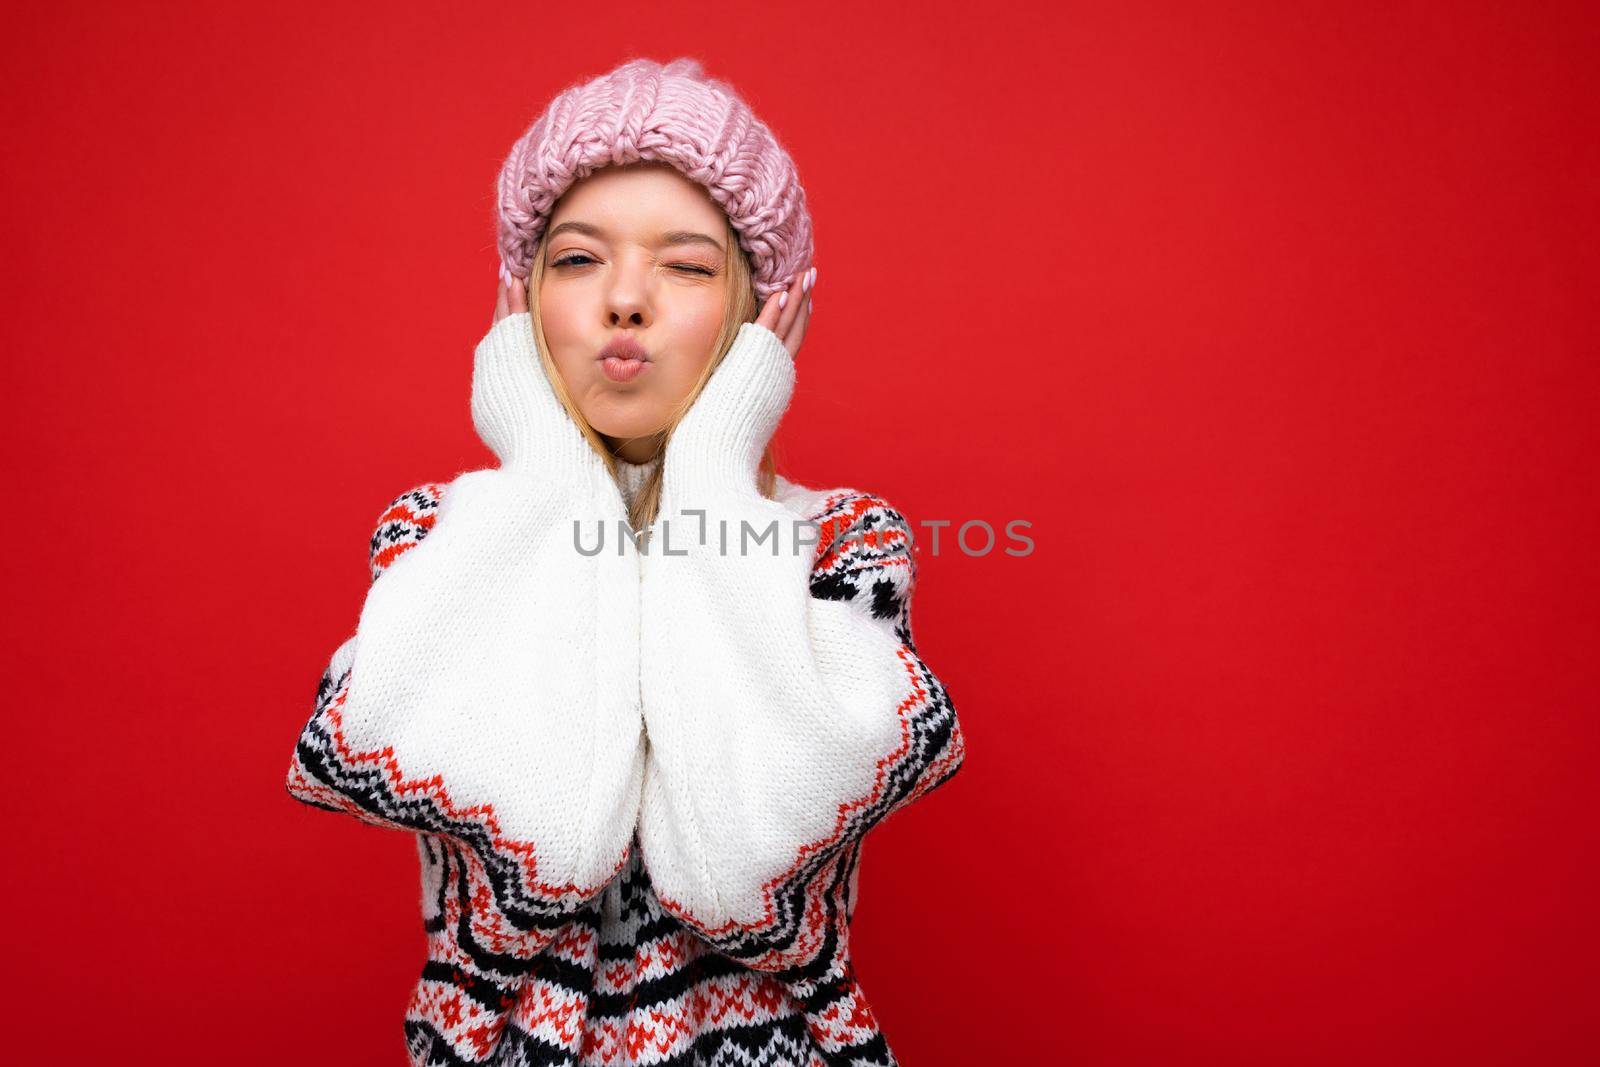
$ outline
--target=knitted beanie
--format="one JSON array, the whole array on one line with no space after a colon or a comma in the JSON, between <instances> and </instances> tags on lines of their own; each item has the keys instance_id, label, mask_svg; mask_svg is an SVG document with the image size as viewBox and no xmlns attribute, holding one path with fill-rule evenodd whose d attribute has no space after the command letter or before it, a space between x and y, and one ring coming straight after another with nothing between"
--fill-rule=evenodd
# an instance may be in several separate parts
<instances>
[{"instance_id":1,"label":"knitted beanie","mask_svg":"<svg viewBox=\"0 0 1600 1067\"><path fill-rule=\"evenodd\" d=\"M642 161L663 161L705 187L732 223L751 262L758 301L783 288L813 257L811 221L794 162L773 135L729 85L707 77L696 60L682 57L666 64L642 58L628 61L607 74L563 90L513 146L502 167L497 184L498 247L503 269L524 279L555 203L573 184L602 167Z\"/></svg>"}]
</instances>

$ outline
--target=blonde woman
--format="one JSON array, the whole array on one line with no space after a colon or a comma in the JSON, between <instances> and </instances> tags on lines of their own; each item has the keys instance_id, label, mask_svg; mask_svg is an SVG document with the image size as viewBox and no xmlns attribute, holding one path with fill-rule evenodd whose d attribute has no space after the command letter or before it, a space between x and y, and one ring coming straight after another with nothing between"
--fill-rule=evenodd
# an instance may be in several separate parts
<instances>
[{"instance_id":1,"label":"blonde woman","mask_svg":"<svg viewBox=\"0 0 1600 1067\"><path fill-rule=\"evenodd\" d=\"M895 1064L853 971L849 940L863 837L882 819L951 778L963 763L964 741L948 693L914 649L909 612L916 567L906 520L882 498L853 489L812 490L776 473L769 442L790 398L817 277L803 192L790 157L733 91L684 58L666 65L640 59L558 95L508 155L497 190L501 275L493 323L473 355L472 418L499 465L406 491L382 514L371 541L372 583L355 633L333 654L289 770L288 791L300 801L417 835L429 956L403 1020L412 1064Z\"/></svg>"}]
</instances>

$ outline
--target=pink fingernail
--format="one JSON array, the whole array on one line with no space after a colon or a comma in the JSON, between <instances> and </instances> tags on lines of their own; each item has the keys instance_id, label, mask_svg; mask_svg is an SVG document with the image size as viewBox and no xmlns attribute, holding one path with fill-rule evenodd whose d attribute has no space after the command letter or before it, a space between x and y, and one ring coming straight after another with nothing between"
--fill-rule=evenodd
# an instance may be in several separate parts
<instances>
[{"instance_id":1,"label":"pink fingernail","mask_svg":"<svg viewBox=\"0 0 1600 1067\"><path fill-rule=\"evenodd\" d=\"M778 303L781 310L786 307L788 296L788 290L784 289L780 294Z\"/></svg>"}]
</instances>

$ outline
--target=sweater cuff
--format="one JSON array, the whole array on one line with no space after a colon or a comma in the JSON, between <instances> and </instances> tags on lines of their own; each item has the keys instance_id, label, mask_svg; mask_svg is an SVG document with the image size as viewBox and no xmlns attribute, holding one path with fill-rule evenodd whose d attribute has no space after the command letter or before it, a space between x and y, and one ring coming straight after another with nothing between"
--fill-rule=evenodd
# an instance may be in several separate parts
<instances>
[{"instance_id":1,"label":"sweater cuff","mask_svg":"<svg viewBox=\"0 0 1600 1067\"><path fill-rule=\"evenodd\" d=\"M756 476L761 456L789 404L796 378L793 360L784 343L770 330L752 321L742 324L734 342L691 409L673 433L663 460L663 510L697 506L698 501L727 494L758 495Z\"/></svg>"},{"instance_id":2,"label":"sweater cuff","mask_svg":"<svg viewBox=\"0 0 1600 1067\"><path fill-rule=\"evenodd\" d=\"M508 471L536 478L542 482L595 488L613 482L604 463L557 398L541 362L533 337L531 312L511 313L494 324L475 348L471 400L472 419L479 436Z\"/></svg>"}]
</instances>

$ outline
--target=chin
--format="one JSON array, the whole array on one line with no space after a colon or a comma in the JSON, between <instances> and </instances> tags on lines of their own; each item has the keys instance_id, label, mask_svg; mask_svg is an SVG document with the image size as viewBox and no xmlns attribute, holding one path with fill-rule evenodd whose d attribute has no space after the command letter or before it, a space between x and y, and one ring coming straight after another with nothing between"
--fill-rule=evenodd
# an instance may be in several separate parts
<instances>
[{"instance_id":1,"label":"chin","mask_svg":"<svg viewBox=\"0 0 1600 1067\"><path fill-rule=\"evenodd\" d=\"M602 413L596 418L585 411L585 416L595 431L603 436L614 440L635 438L648 436L659 431L664 417L651 419L634 417L618 418L615 413Z\"/></svg>"}]
</instances>

